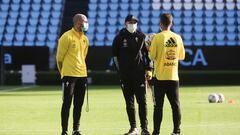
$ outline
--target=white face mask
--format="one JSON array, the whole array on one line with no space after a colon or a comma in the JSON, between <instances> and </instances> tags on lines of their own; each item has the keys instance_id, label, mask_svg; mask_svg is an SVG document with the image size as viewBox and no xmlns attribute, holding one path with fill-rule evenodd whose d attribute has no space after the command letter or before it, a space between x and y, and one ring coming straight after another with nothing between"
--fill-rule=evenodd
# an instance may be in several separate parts
<instances>
[{"instance_id":1,"label":"white face mask","mask_svg":"<svg viewBox=\"0 0 240 135\"><path fill-rule=\"evenodd\" d=\"M137 29L137 23L133 24L127 24L127 28L126 28L130 33L134 33Z\"/></svg>"}]
</instances>

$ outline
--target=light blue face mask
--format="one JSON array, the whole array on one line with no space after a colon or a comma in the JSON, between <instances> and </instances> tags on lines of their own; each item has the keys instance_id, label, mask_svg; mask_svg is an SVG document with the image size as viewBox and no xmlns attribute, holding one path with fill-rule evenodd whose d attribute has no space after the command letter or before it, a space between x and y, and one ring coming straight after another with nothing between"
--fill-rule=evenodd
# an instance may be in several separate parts
<instances>
[{"instance_id":1,"label":"light blue face mask","mask_svg":"<svg viewBox=\"0 0 240 135\"><path fill-rule=\"evenodd\" d=\"M86 32L88 30L89 24L87 23L83 23L82 30L84 32Z\"/></svg>"}]
</instances>

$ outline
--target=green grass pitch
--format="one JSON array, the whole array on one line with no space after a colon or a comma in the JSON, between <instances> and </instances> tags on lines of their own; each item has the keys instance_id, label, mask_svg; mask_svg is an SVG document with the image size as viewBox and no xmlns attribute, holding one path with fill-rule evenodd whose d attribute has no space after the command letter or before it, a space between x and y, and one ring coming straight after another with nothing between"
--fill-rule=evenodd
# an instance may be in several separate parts
<instances>
[{"instance_id":1,"label":"green grass pitch","mask_svg":"<svg viewBox=\"0 0 240 135\"><path fill-rule=\"evenodd\" d=\"M0 87L0 135L60 135L61 128L60 123L60 113L62 98L61 86L51 86L21 87L14 87ZM218 87L180 87L180 96L182 112L182 123L181 127L182 131L182 135L236 135L240 134L240 86L220 86ZM84 104L82 113L80 129L84 135L121 135L129 129L128 121L125 109L125 105L122 93L119 86L89 86L89 95L90 111L86 113L86 101ZM161 135L169 135L172 130L172 115L168 100L165 98L163 122L161 128ZM213 93L223 93L225 96L225 103L208 103L208 94ZM148 111L149 129L152 133L153 122L152 121L153 105L151 96L148 90L147 99L148 97ZM71 133L72 123L72 110L69 119L69 133ZM229 100L234 100L236 103L228 103ZM139 119L137 114L138 127L139 129Z\"/></svg>"}]
</instances>

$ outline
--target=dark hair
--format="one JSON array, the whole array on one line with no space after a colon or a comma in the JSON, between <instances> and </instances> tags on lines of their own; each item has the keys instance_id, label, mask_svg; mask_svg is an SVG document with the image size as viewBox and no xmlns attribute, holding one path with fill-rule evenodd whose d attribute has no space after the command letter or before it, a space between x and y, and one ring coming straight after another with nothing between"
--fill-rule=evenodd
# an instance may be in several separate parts
<instances>
[{"instance_id":1,"label":"dark hair","mask_svg":"<svg viewBox=\"0 0 240 135\"><path fill-rule=\"evenodd\" d=\"M160 17L160 21L164 27L168 27L172 22L173 18L171 14L169 13L162 13Z\"/></svg>"}]
</instances>

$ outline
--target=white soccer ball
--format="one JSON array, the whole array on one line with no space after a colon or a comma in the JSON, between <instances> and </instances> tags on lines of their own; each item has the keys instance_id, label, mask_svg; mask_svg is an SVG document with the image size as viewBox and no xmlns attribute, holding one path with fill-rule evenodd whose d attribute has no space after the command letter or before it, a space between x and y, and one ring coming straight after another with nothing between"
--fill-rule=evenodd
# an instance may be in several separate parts
<instances>
[{"instance_id":1,"label":"white soccer ball","mask_svg":"<svg viewBox=\"0 0 240 135\"><path fill-rule=\"evenodd\" d=\"M218 93L218 99L219 97L218 103L220 103L224 102L225 98L223 94L222 93Z\"/></svg>"},{"instance_id":2,"label":"white soccer ball","mask_svg":"<svg viewBox=\"0 0 240 135\"><path fill-rule=\"evenodd\" d=\"M209 103L217 103L219 101L219 97L218 94L212 93L213 94L209 94L208 99Z\"/></svg>"},{"instance_id":3,"label":"white soccer ball","mask_svg":"<svg viewBox=\"0 0 240 135\"><path fill-rule=\"evenodd\" d=\"M145 43L147 46L151 45L151 42L153 38L156 34L157 33L151 33L144 35L146 36L145 39Z\"/></svg>"}]
</instances>

